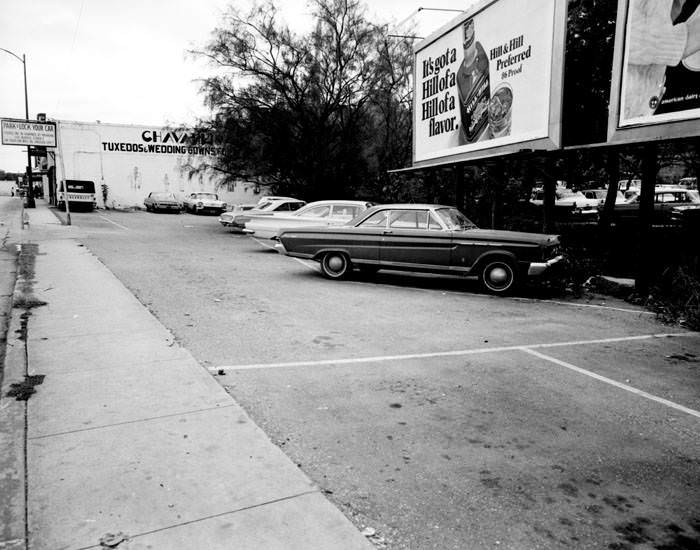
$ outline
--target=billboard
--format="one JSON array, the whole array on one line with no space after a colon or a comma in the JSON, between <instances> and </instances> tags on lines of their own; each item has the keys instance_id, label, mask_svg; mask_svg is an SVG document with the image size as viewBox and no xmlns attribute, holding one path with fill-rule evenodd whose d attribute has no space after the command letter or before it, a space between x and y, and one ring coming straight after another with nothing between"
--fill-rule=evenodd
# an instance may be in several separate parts
<instances>
[{"instance_id":1,"label":"billboard","mask_svg":"<svg viewBox=\"0 0 700 550\"><path fill-rule=\"evenodd\" d=\"M700 0L619 0L613 72L610 101L609 141L633 141L700 135L700 32Z\"/></svg>"},{"instance_id":2,"label":"billboard","mask_svg":"<svg viewBox=\"0 0 700 550\"><path fill-rule=\"evenodd\" d=\"M1 127L1 141L3 145L35 146L56 147L56 127L55 123L13 119L3 119L0 121Z\"/></svg>"},{"instance_id":3,"label":"billboard","mask_svg":"<svg viewBox=\"0 0 700 550\"><path fill-rule=\"evenodd\" d=\"M564 38L566 19L566 3L559 0L490 0L479 4L415 47L414 75L414 167L490 156L529 148L554 149L560 146Z\"/></svg>"}]
</instances>

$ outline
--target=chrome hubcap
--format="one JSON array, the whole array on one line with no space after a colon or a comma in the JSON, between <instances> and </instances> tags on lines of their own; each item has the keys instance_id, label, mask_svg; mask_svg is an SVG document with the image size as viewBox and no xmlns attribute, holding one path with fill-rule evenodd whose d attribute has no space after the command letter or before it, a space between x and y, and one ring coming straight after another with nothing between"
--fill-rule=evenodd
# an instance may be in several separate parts
<instances>
[{"instance_id":1,"label":"chrome hubcap","mask_svg":"<svg viewBox=\"0 0 700 550\"><path fill-rule=\"evenodd\" d=\"M496 267L490 271L489 276L489 281L493 284L499 286L506 284L509 278L508 272L505 268L501 267Z\"/></svg>"},{"instance_id":2,"label":"chrome hubcap","mask_svg":"<svg viewBox=\"0 0 700 550\"><path fill-rule=\"evenodd\" d=\"M342 271L345 262L340 256L334 256L328 259L327 264L328 268L333 271L336 272Z\"/></svg>"}]
</instances>

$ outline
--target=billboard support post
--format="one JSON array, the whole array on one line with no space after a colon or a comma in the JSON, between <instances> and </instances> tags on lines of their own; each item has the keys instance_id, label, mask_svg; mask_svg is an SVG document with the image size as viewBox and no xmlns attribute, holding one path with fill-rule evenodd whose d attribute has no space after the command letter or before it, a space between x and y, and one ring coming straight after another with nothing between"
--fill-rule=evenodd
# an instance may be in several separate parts
<instances>
[{"instance_id":1,"label":"billboard support post","mask_svg":"<svg viewBox=\"0 0 700 550\"><path fill-rule=\"evenodd\" d=\"M642 173L639 203L639 240L640 254L638 254L639 261L637 266L636 289L638 293L645 294L649 291L651 276L650 267L653 263L645 260L649 249L654 210L654 191L658 167L657 162L657 142L649 142L644 144L642 152Z\"/></svg>"},{"instance_id":2,"label":"billboard support post","mask_svg":"<svg viewBox=\"0 0 700 550\"><path fill-rule=\"evenodd\" d=\"M550 233L554 231L554 216L556 193L556 179L553 174L555 166L554 158L550 155L547 155L545 163L545 167L543 180L543 233Z\"/></svg>"},{"instance_id":3,"label":"billboard support post","mask_svg":"<svg viewBox=\"0 0 700 550\"><path fill-rule=\"evenodd\" d=\"M607 178L607 192L600 218L600 227L603 233L607 233L610 227L614 211L614 208L617 197L619 176L619 152L617 147L611 147L607 150L605 159Z\"/></svg>"}]
</instances>

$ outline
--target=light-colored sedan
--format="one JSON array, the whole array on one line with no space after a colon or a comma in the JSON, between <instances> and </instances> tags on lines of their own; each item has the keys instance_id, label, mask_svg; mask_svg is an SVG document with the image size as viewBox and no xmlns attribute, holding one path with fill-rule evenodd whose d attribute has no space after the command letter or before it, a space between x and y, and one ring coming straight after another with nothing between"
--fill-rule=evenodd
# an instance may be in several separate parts
<instances>
[{"instance_id":1,"label":"light-colored sedan","mask_svg":"<svg viewBox=\"0 0 700 550\"><path fill-rule=\"evenodd\" d=\"M570 214L575 216L590 217L597 217L598 213L598 199L592 198L587 198L580 192L575 192L566 188L558 187L555 192L555 210L560 211L561 214ZM533 191L530 201L532 205L540 207L544 205L544 191L540 189Z\"/></svg>"},{"instance_id":2,"label":"light-colored sedan","mask_svg":"<svg viewBox=\"0 0 700 550\"><path fill-rule=\"evenodd\" d=\"M245 228L252 216L268 216L287 215L298 210L306 204L307 202L292 198L274 198L261 203L255 208L247 210L236 210L222 213L218 220L224 227L229 227L240 230Z\"/></svg>"},{"instance_id":3,"label":"light-colored sedan","mask_svg":"<svg viewBox=\"0 0 700 550\"><path fill-rule=\"evenodd\" d=\"M588 189L581 192L586 198L598 200L599 208L603 206L605 202L607 194L607 189ZM626 200L622 192L617 191L615 197L615 204L621 204L627 201Z\"/></svg>"},{"instance_id":4,"label":"light-colored sedan","mask_svg":"<svg viewBox=\"0 0 700 550\"><path fill-rule=\"evenodd\" d=\"M183 208L188 211L194 214L207 213L219 214L225 211L227 207L226 203L220 200L217 194L209 192L196 192L189 195L183 200Z\"/></svg>"},{"instance_id":5,"label":"light-colored sedan","mask_svg":"<svg viewBox=\"0 0 700 550\"><path fill-rule=\"evenodd\" d=\"M245 227L244 232L258 238L275 240L282 229L312 226L332 226L343 225L356 217L374 204L370 202L346 200L325 200L310 203L292 214L288 215L280 215L273 217L257 215L250 215Z\"/></svg>"},{"instance_id":6,"label":"light-colored sedan","mask_svg":"<svg viewBox=\"0 0 700 550\"><path fill-rule=\"evenodd\" d=\"M144 200L144 205L147 211L151 212L164 211L170 211L180 213L182 205L172 193L168 192L151 192Z\"/></svg>"}]
</instances>

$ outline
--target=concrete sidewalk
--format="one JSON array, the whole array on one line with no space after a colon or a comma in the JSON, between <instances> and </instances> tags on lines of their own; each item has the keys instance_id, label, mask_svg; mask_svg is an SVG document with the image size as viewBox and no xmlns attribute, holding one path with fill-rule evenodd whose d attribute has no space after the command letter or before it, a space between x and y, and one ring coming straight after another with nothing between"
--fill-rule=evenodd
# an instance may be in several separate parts
<instances>
[{"instance_id":1,"label":"concrete sidewalk","mask_svg":"<svg viewBox=\"0 0 700 550\"><path fill-rule=\"evenodd\" d=\"M63 226L41 200L37 202L37 209L24 210L29 223L22 233L21 269L14 302L26 301L27 309L14 309L8 340L8 362L21 362L26 342L26 368L36 392L26 402L27 525L29 549L116 547L120 549L364 549L373 547L251 420L243 410L104 265L76 240L80 228ZM15 369L14 381L24 377L21 369Z\"/></svg>"}]
</instances>

